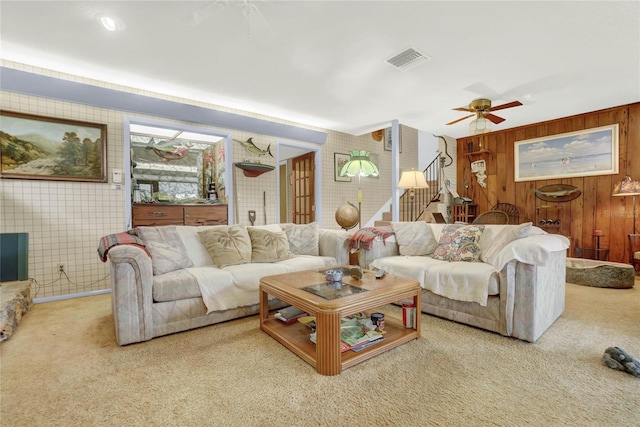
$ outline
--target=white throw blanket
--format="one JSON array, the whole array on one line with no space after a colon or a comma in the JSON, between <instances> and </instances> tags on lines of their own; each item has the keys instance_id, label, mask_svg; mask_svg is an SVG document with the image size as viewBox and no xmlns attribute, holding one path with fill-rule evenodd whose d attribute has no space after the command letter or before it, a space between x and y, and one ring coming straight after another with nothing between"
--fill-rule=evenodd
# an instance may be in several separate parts
<instances>
[{"instance_id":1,"label":"white throw blanket","mask_svg":"<svg viewBox=\"0 0 640 427\"><path fill-rule=\"evenodd\" d=\"M490 283L492 276L498 274L496 270L491 265L477 262L472 263L466 262L449 262L430 267L426 275L425 285L425 289L444 297L460 301L475 302L483 306L487 305Z\"/></svg>"},{"instance_id":2,"label":"white throw blanket","mask_svg":"<svg viewBox=\"0 0 640 427\"><path fill-rule=\"evenodd\" d=\"M207 314L215 311L219 311L255 304L258 298L256 290L251 291L234 286L232 275L222 271L211 271L215 269L209 267L194 267L185 269L195 277L199 286L203 301L207 309Z\"/></svg>"}]
</instances>

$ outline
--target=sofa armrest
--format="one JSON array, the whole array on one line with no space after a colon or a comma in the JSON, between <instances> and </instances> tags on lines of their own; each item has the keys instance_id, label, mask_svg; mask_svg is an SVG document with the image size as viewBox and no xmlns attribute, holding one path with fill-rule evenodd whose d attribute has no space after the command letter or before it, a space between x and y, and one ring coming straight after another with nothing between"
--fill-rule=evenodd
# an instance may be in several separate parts
<instances>
[{"instance_id":1,"label":"sofa armrest","mask_svg":"<svg viewBox=\"0 0 640 427\"><path fill-rule=\"evenodd\" d=\"M327 256L334 257L339 265L349 265L349 242L351 235L349 232L343 230L321 229L319 231L319 256Z\"/></svg>"},{"instance_id":2,"label":"sofa armrest","mask_svg":"<svg viewBox=\"0 0 640 427\"><path fill-rule=\"evenodd\" d=\"M112 306L117 342L122 345L153 339L153 325L152 310L153 298L152 294L153 274L151 258L143 249L130 245L122 245L111 248L109 252L112 299Z\"/></svg>"},{"instance_id":3,"label":"sofa armrest","mask_svg":"<svg viewBox=\"0 0 640 427\"><path fill-rule=\"evenodd\" d=\"M540 266L544 266L552 252L561 251L565 250L569 248L569 240L565 236L553 234L542 234L540 235L531 235L514 241L506 245L496 256L491 262L497 270L502 270L505 265L510 261L515 260L522 263Z\"/></svg>"},{"instance_id":4,"label":"sofa armrest","mask_svg":"<svg viewBox=\"0 0 640 427\"><path fill-rule=\"evenodd\" d=\"M500 309L502 313L500 317L503 323L501 327L503 335L512 336L530 342L535 342L565 310L566 250L556 250L549 253L543 265L536 265L513 260L506 264L500 274Z\"/></svg>"},{"instance_id":5,"label":"sofa armrest","mask_svg":"<svg viewBox=\"0 0 640 427\"><path fill-rule=\"evenodd\" d=\"M373 242L370 249L366 249L364 248L358 249L359 255L358 254L359 265L363 268L370 269L372 262L379 258L400 255L398 245L395 236L390 236L385 239L380 238L376 238Z\"/></svg>"}]
</instances>

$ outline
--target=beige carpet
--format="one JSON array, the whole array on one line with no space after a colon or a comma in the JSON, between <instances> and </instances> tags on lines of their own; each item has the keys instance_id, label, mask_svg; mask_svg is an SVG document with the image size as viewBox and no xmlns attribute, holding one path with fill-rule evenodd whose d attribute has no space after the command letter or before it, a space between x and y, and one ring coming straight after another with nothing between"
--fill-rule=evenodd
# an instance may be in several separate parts
<instances>
[{"instance_id":1,"label":"beige carpet","mask_svg":"<svg viewBox=\"0 0 640 427\"><path fill-rule=\"evenodd\" d=\"M573 426L640 425L640 378L606 367L600 359L606 347L617 345L640 357L640 288L638 280L634 289L601 289L568 284L566 311L535 345L422 314L423 337L352 368L335 377L319 376L311 367L259 330L256 316L123 347L115 343L109 294L37 305L24 318L13 337L1 345L1 422L2 426L92 425L338 426L515 425Z\"/></svg>"}]
</instances>

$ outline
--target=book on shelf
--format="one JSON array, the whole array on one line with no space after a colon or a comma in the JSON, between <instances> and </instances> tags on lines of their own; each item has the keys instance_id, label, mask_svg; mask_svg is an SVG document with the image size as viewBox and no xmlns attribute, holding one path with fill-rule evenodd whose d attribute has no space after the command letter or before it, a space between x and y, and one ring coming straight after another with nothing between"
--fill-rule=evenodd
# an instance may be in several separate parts
<instances>
[{"instance_id":1,"label":"book on shelf","mask_svg":"<svg viewBox=\"0 0 640 427\"><path fill-rule=\"evenodd\" d=\"M316 328L316 324L315 320L316 320L315 316L303 316L297 318L298 322L302 323L303 324L309 328L314 332Z\"/></svg>"},{"instance_id":2,"label":"book on shelf","mask_svg":"<svg viewBox=\"0 0 640 427\"><path fill-rule=\"evenodd\" d=\"M296 322L297 319L307 315L307 313L301 310L294 306L290 306L278 310L274 315L275 318L283 322L290 324Z\"/></svg>"}]
</instances>

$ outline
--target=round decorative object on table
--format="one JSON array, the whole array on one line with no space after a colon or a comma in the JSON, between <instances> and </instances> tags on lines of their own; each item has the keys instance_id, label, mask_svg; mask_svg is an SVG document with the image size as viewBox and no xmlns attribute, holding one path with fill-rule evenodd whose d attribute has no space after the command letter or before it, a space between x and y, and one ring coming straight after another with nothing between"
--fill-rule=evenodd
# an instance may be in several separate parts
<instances>
[{"instance_id":1,"label":"round decorative object on table","mask_svg":"<svg viewBox=\"0 0 640 427\"><path fill-rule=\"evenodd\" d=\"M336 210L335 217L336 221L343 229L348 230L355 227L358 223L358 208L350 202L348 202L341 206Z\"/></svg>"},{"instance_id":2,"label":"round decorative object on table","mask_svg":"<svg viewBox=\"0 0 640 427\"><path fill-rule=\"evenodd\" d=\"M325 272L325 277L327 281L334 282L338 282L342 280L343 276L343 271L338 269L330 269Z\"/></svg>"}]
</instances>

